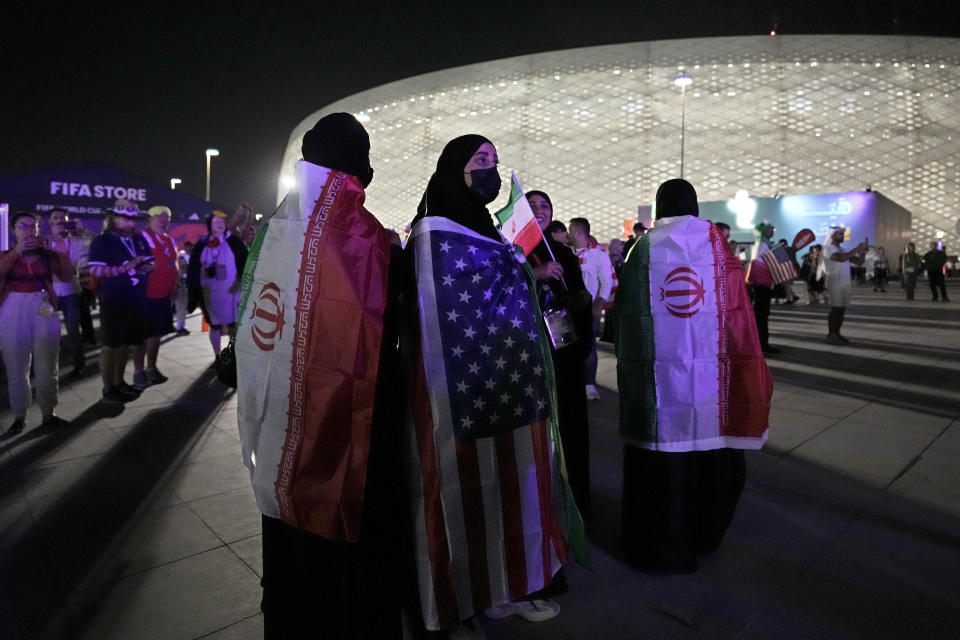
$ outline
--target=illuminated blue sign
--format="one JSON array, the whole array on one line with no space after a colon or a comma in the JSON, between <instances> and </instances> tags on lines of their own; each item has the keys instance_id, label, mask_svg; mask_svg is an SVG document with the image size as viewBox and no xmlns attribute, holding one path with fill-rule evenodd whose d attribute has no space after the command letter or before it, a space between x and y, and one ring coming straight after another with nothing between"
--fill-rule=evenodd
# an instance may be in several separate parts
<instances>
[{"instance_id":1,"label":"illuminated blue sign","mask_svg":"<svg viewBox=\"0 0 960 640\"><path fill-rule=\"evenodd\" d=\"M789 243L800 230L807 228L814 232L817 242L822 244L831 226L841 226L848 230L845 235L847 240L869 238L871 244L875 244L877 229L877 194L873 192L847 192L843 193L785 196L781 198L749 198L743 193L733 200L727 201L700 203L700 217L717 222L724 222L730 225L733 239L743 242L753 241L753 228L762 220L769 220L776 228L774 239L785 238Z\"/></svg>"}]
</instances>

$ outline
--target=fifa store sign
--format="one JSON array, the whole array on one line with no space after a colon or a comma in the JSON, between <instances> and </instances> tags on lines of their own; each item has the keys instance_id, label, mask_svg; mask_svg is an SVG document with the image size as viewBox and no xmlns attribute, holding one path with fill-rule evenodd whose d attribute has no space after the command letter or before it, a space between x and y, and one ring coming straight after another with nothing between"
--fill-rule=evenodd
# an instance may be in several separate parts
<instances>
[{"instance_id":1,"label":"fifa store sign","mask_svg":"<svg viewBox=\"0 0 960 640\"><path fill-rule=\"evenodd\" d=\"M49 194L54 195L85 197L104 199L118 199L122 198L142 202L147 201L147 189L130 187L80 183L51 181Z\"/></svg>"}]
</instances>

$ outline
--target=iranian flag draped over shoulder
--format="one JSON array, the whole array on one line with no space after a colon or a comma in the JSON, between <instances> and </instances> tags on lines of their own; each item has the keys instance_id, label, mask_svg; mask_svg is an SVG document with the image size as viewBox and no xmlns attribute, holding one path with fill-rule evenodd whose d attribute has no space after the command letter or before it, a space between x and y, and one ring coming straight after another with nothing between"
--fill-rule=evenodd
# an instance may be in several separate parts
<instances>
[{"instance_id":1,"label":"iranian flag draped over shoulder","mask_svg":"<svg viewBox=\"0 0 960 640\"><path fill-rule=\"evenodd\" d=\"M620 333L617 345L621 433L626 443L653 450L679 452L722 448L759 449L766 440L773 383L759 343L753 311L744 285L738 261L715 226L692 215L658 219L655 228L637 242L622 270L617 300L620 311Z\"/></svg>"},{"instance_id":2,"label":"iranian flag draped over shoulder","mask_svg":"<svg viewBox=\"0 0 960 640\"><path fill-rule=\"evenodd\" d=\"M356 177L302 161L296 164L296 189L290 192L272 216L263 225L253 243L244 273L236 346L238 378L238 420L244 462L249 469L258 506L264 514L331 540L357 541L359 529L387 295L389 239L381 224L363 207L364 191Z\"/></svg>"},{"instance_id":3,"label":"iranian flag draped over shoulder","mask_svg":"<svg viewBox=\"0 0 960 640\"><path fill-rule=\"evenodd\" d=\"M416 558L423 616L427 629L449 628L491 606L518 599L549 584L572 548L582 562L587 562L583 526L564 477L562 454L556 422L556 401L551 357L536 299L531 273L511 245L487 238L448 219L427 216L415 225L405 250L412 256L416 281L416 316L419 320L406 347L412 358L411 422L408 426Z\"/></svg>"}]
</instances>

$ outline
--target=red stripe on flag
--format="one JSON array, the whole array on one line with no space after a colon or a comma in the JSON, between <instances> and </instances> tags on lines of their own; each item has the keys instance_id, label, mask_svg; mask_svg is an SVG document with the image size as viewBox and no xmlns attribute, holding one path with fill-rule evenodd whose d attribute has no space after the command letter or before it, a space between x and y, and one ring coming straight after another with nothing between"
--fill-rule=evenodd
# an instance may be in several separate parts
<instances>
[{"instance_id":1,"label":"red stripe on flag","mask_svg":"<svg viewBox=\"0 0 960 640\"><path fill-rule=\"evenodd\" d=\"M546 424L543 420L532 424L530 428L532 447L536 466L538 497L542 535L541 546L544 586L548 585L552 579L552 566L551 551L556 550L562 564L567 561L567 550L559 527L554 517L552 503L553 497L552 493L551 460ZM563 508L562 504L557 508Z\"/></svg>"},{"instance_id":2,"label":"red stripe on flag","mask_svg":"<svg viewBox=\"0 0 960 640\"><path fill-rule=\"evenodd\" d=\"M777 249L772 249L761 256L771 275L774 284L779 284L794 279L798 274L795 263L791 260L781 262L777 255Z\"/></svg>"},{"instance_id":3,"label":"red stripe on flag","mask_svg":"<svg viewBox=\"0 0 960 640\"><path fill-rule=\"evenodd\" d=\"M526 562L522 513L521 509L520 480L518 472L514 439L515 432L507 432L498 435L494 438L497 456L499 484L504 526L504 544L510 593L513 598L519 598L528 593L527 588Z\"/></svg>"},{"instance_id":4,"label":"red stripe on flag","mask_svg":"<svg viewBox=\"0 0 960 640\"><path fill-rule=\"evenodd\" d=\"M718 327L717 361L718 365L718 435L726 435L730 424L729 409L729 401L732 364L730 354L729 333L730 329L727 325L730 289L740 285L740 274L739 267L733 275L735 282L728 278L730 270L727 256L732 253L724 237L716 226L711 224L709 228L713 256L716 305L717 309Z\"/></svg>"},{"instance_id":5,"label":"red stripe on flag","mask_svg":"<svg viewBox=\"0 0 960 640\"><path fill-rule=\"evenodd\" d=\"M307 371L304 363L308 362L310 300L305 302L302 296L298 300L295 312L293 347L291 367L288 418L288 423L280 458L280 463L274 488L281 517L286 523L299 528L303 527L300 516L296 511L292 495L297 473L296 464L302 444ZM316 266L319 238L328 217L329 210L343 186L345 174L331 171L310 215L301 251L300 276L297 291L314 290L318 272Z\"/></svg>"},{"instance_id":6,"label":"red stripe on flag","mask_svg":"<svg viewBox=\"0 0 960 640\"><path fill-rule=\"evenodd\" d=\"M418 447L423 487L424 509L424 524L439 622L442 628L455 627L461 621L452 568L441 496L438 458L433 436L434 426L431 413L422 357L417 357L414 377L412 410Z\"/></svg>"},{"instance_id":7,"label":"red stripe on flag","mask_svg":"<svg viewBox=\"0 0 960 640\"><path fill-rule=\"evenodd\" d=\"M728 415L726 420L721 419L721 427L719 435L755 438L761 437L768 426L769 400L772 390L772 378L761 350L752 307L745 287L741 279L739 261L730 250L720 255L726 260L726 313L723 321L726 326L727 353L737 357L728 356Z\"/></svg>"},{"instance_id":8,"label":"red stripe on flag","mask_svg":"<svg viewBox=\"0 0 960 640\"><path fill-rule=\"evenodd\" d=\"M519 232L512 243L522 248L525 255L529 255L544 237L535 219L531 219Z\"/></svg>"},{"instance_id":9,"label":"red stripe on flag","mask_svg":"<svg viewBox=\"0 0 960 640\"><path fill-rule=\"evenodd\" d=\"M456 450L467 547L464 551L467 555L470 572L470 580L473 602L476 609L482 610L488 608L491 603L485 522L483 490L476 446L475 441L463 442L457 441Z\"/></svg>"}]
</instances>

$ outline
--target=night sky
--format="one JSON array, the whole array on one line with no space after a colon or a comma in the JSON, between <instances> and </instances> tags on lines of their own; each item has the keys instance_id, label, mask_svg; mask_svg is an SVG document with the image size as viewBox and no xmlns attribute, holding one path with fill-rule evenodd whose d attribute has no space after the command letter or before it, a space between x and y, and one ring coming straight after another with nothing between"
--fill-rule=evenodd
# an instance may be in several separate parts
<instances>
[{"instance_id":1,"label":"night sky","mask_svg":"<svg viewBox=\"0 0 960 640\"><path fill-rule=\"evenodd\" d=\"M143 4L122 9L31 3L20 9L4 8L0 20L3 79L0 175L93 160L105 162L165 185L173 175L184 180L178 189L204 196L204 148L217 147L222 155L213 160L212 200L231 206L246 198L259 210L272 210L281 158L290 132L299 121L330 102L390 81L458 65L558 49L646 40L768 33L775 24L779 34L855 33L960 36L960 2L878 0L873 2L677 1L629 2L506 2L497 0L398 4L389 10L390 2L314 2L310 4L221 2ZM411 167L411 179L425 182L433 167Z\"/></svg>"}]
</instances>

